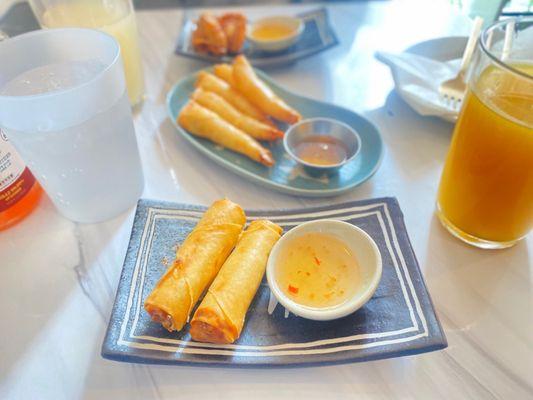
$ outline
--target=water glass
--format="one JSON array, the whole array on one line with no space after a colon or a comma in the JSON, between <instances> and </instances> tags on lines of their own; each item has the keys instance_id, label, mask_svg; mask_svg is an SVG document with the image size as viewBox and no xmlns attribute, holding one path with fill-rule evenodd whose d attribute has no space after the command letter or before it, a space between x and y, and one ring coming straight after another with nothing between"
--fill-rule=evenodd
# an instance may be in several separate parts
<instances>
[{"instance_id":1,"label":"water glass","mask_svg":"<svg viewBox=\"0 0 533 400\"><path fill-rule=\"evenodd\" d=\"M114 217L134 204L141 194L144 182L127 92L118 42L108 34L90 29L68 28L35 31L0 42L0 127L8 137L61 213L71 220L82 222L97 222Z\"/></svg>"}]
</instances>

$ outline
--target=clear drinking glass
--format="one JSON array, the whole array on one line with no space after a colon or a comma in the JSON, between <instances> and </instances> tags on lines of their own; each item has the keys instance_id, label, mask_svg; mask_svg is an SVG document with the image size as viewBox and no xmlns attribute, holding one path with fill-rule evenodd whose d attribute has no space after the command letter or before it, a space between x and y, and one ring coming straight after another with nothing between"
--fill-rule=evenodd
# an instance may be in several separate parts
<instances>
[{"instance_id":1,"label":"clear drinking glass","mask_svg":"<svg viewBox=\"0 0 533 400\"><path fill-rule=\"evenodd\" d=\"M478 44L469 73L469 88L457 122L441 179L437 204L437 213L444 226L453 234L468 243L483 248L502 248L511 246L526 235L533 227L533 17L515 19L508 19L493 25L483 32ZM506 42L505 31L509 32Z\"/></svg>"},{"instance_id":2,"label":"clear drinking glass","mask_svg":"<svg viewBox=\"0 0 533 400\"><path fill-rule=\"evenodd\" d=\"M130 105L128 101L119 45L111 36L96 30L68 28L35 31L0 42L0 127L7 135L60 212L68 218L80 222L98 222L115 216L134 204L141 194L144 182L134 129Z\"/></svg>"},{"instance_id":3,"label":"clear drinking glass","mask_svg":"<svg viewBox=\"0 0 533 400\"><path fill-rule=\"evenodd\" d=\"M144 82L135 15L131 0L29 0L33 10L43 28L80 27L99 29L113 36L120 43L129 97L132 106L141 102L144 95Z\"/></svg>"}]
</instances>

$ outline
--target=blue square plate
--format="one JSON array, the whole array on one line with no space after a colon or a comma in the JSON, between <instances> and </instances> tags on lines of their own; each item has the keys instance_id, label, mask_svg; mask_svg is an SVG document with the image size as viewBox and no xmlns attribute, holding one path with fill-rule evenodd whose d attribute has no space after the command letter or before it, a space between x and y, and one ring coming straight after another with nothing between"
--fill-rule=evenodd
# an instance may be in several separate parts
<instances>
[{"instance_id":1,"label":"blue square plate","mask_svg":"<svg viewBox=\"0 0 533 400\"><path fill-rule=\"evenodd\" d=\"M334 32L329 23L328 15L326 9L322 8L295 15L303 20L304 24L304 29L300 37L296 43L287 49L279 52L265 52L254 48L246 41L242 51L254 66L259 67L271 67L290 64L307 57L328 49L338 44L338 40ZM180 35L176 46L175 53L179 55L212 63L231 62L233 58L233 55L221 56L215 56L196 52L191 43L191 38L192 32L195 26L195 21L198 17L197 13L193 13L186 11L182 20L182 25L180 29Z\"/></svg>"},{"instance_id":2,"label":"blue square plate","mask_svg":"<svg viewBox=\"0 0 533 400\"><path fill-rule=\"evenodd\" d=\"M206 207L165 203L147 200L139 201L130 241L110 321L102 349L102 356L116 361L162 364L189 364L221 366L298 366L356 362L410 355L442 349L447 345L444 334L439 324L406 232L401 211L395 198L382 198L313 208L269 211L247 211L248 220L267 218L283 227L285 231L305 221L328 218L346 221L366 231L378 245L383 261L383 272L380 284L372 299L363 307L349 316L333 321L311 321L290 314L272 298L265 279L261 285L247 314L243 331L236 343L229 345L206 344L192 341L187 326L180 332L171 333L152 321L143 308L143 302L174 257L176 248L194 227Z\"/></svg>"}]
</instances>

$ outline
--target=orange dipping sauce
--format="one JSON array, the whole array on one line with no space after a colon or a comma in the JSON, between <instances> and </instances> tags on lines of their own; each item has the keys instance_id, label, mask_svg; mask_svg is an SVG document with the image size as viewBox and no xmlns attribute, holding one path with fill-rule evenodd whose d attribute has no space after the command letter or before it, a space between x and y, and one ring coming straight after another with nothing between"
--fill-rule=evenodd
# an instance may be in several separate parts
<instances>
[{"instance_id":1,"label":"orange dipping sauce","mask_svg":"<svg viewBox=\"0 0 533 400\"><path fill-rule=\"evenodd\" d=\"M276 280L283 293L295 302L307 307L318 308L324 308L337 306L352 298L360 288L362 281L360 270L356 257L342 240L333 235L319 232L312 232L292 239L281 251L276 261Z\"/></svg>"},{"instance_id":2,"label":"orange dipping sauce","mask_svg":"<svg viewBox=\"0 0 533 400\"><path fill-rule=\"evenodd\" d=\"M255 39L264 41L271 40L278 40L283 39L290 36L296 32L294 28L282 23L278 22L270 22L259 25L252 30L251 35Z\"/></svg>"},{"instance_id":3,"label":"orange dipping sauce","mask_svg":"<svg viewBox=\"0 0 533 400\"><path fill-rule=\"evenodd\" d=\"M294 149L295 155L302 160L310 164L325 166L330 166L342 163L347 159L347 151L344 143L337 139L326 135L312 135L297 144Z\"/></svg>"}]
</instances>

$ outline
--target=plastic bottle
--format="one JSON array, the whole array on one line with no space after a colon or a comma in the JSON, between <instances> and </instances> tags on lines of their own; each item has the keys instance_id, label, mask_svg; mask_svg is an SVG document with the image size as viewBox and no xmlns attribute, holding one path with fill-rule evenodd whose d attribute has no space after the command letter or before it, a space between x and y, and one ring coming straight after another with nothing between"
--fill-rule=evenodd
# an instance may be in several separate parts
<instances>
[{"instance_id":1,"label":"plastic bottle","mask_svg":"<svg viewBox=\"0 0 533 400\"><path fill-rule=\"evenodd\" d=\"M9 142L4 132L0 129L0 231L6 229L20 221L36 208L41 197L42 193L42 189L22 160L14 148ZM8 37L4 32L0 30L0 42Z\"/></svg>"},{"instance_id":2,"label":"plastic bottle","mask_svg":"<svg viewBox=\"0 0 533 400\"><path fill-rule=\"evenodd\" d=\"M5 134L0 130L0 230L6 229L20 221L36 208L41 197L42 193L42 189L7 138Z\"/></svg>"}]
</instances>

